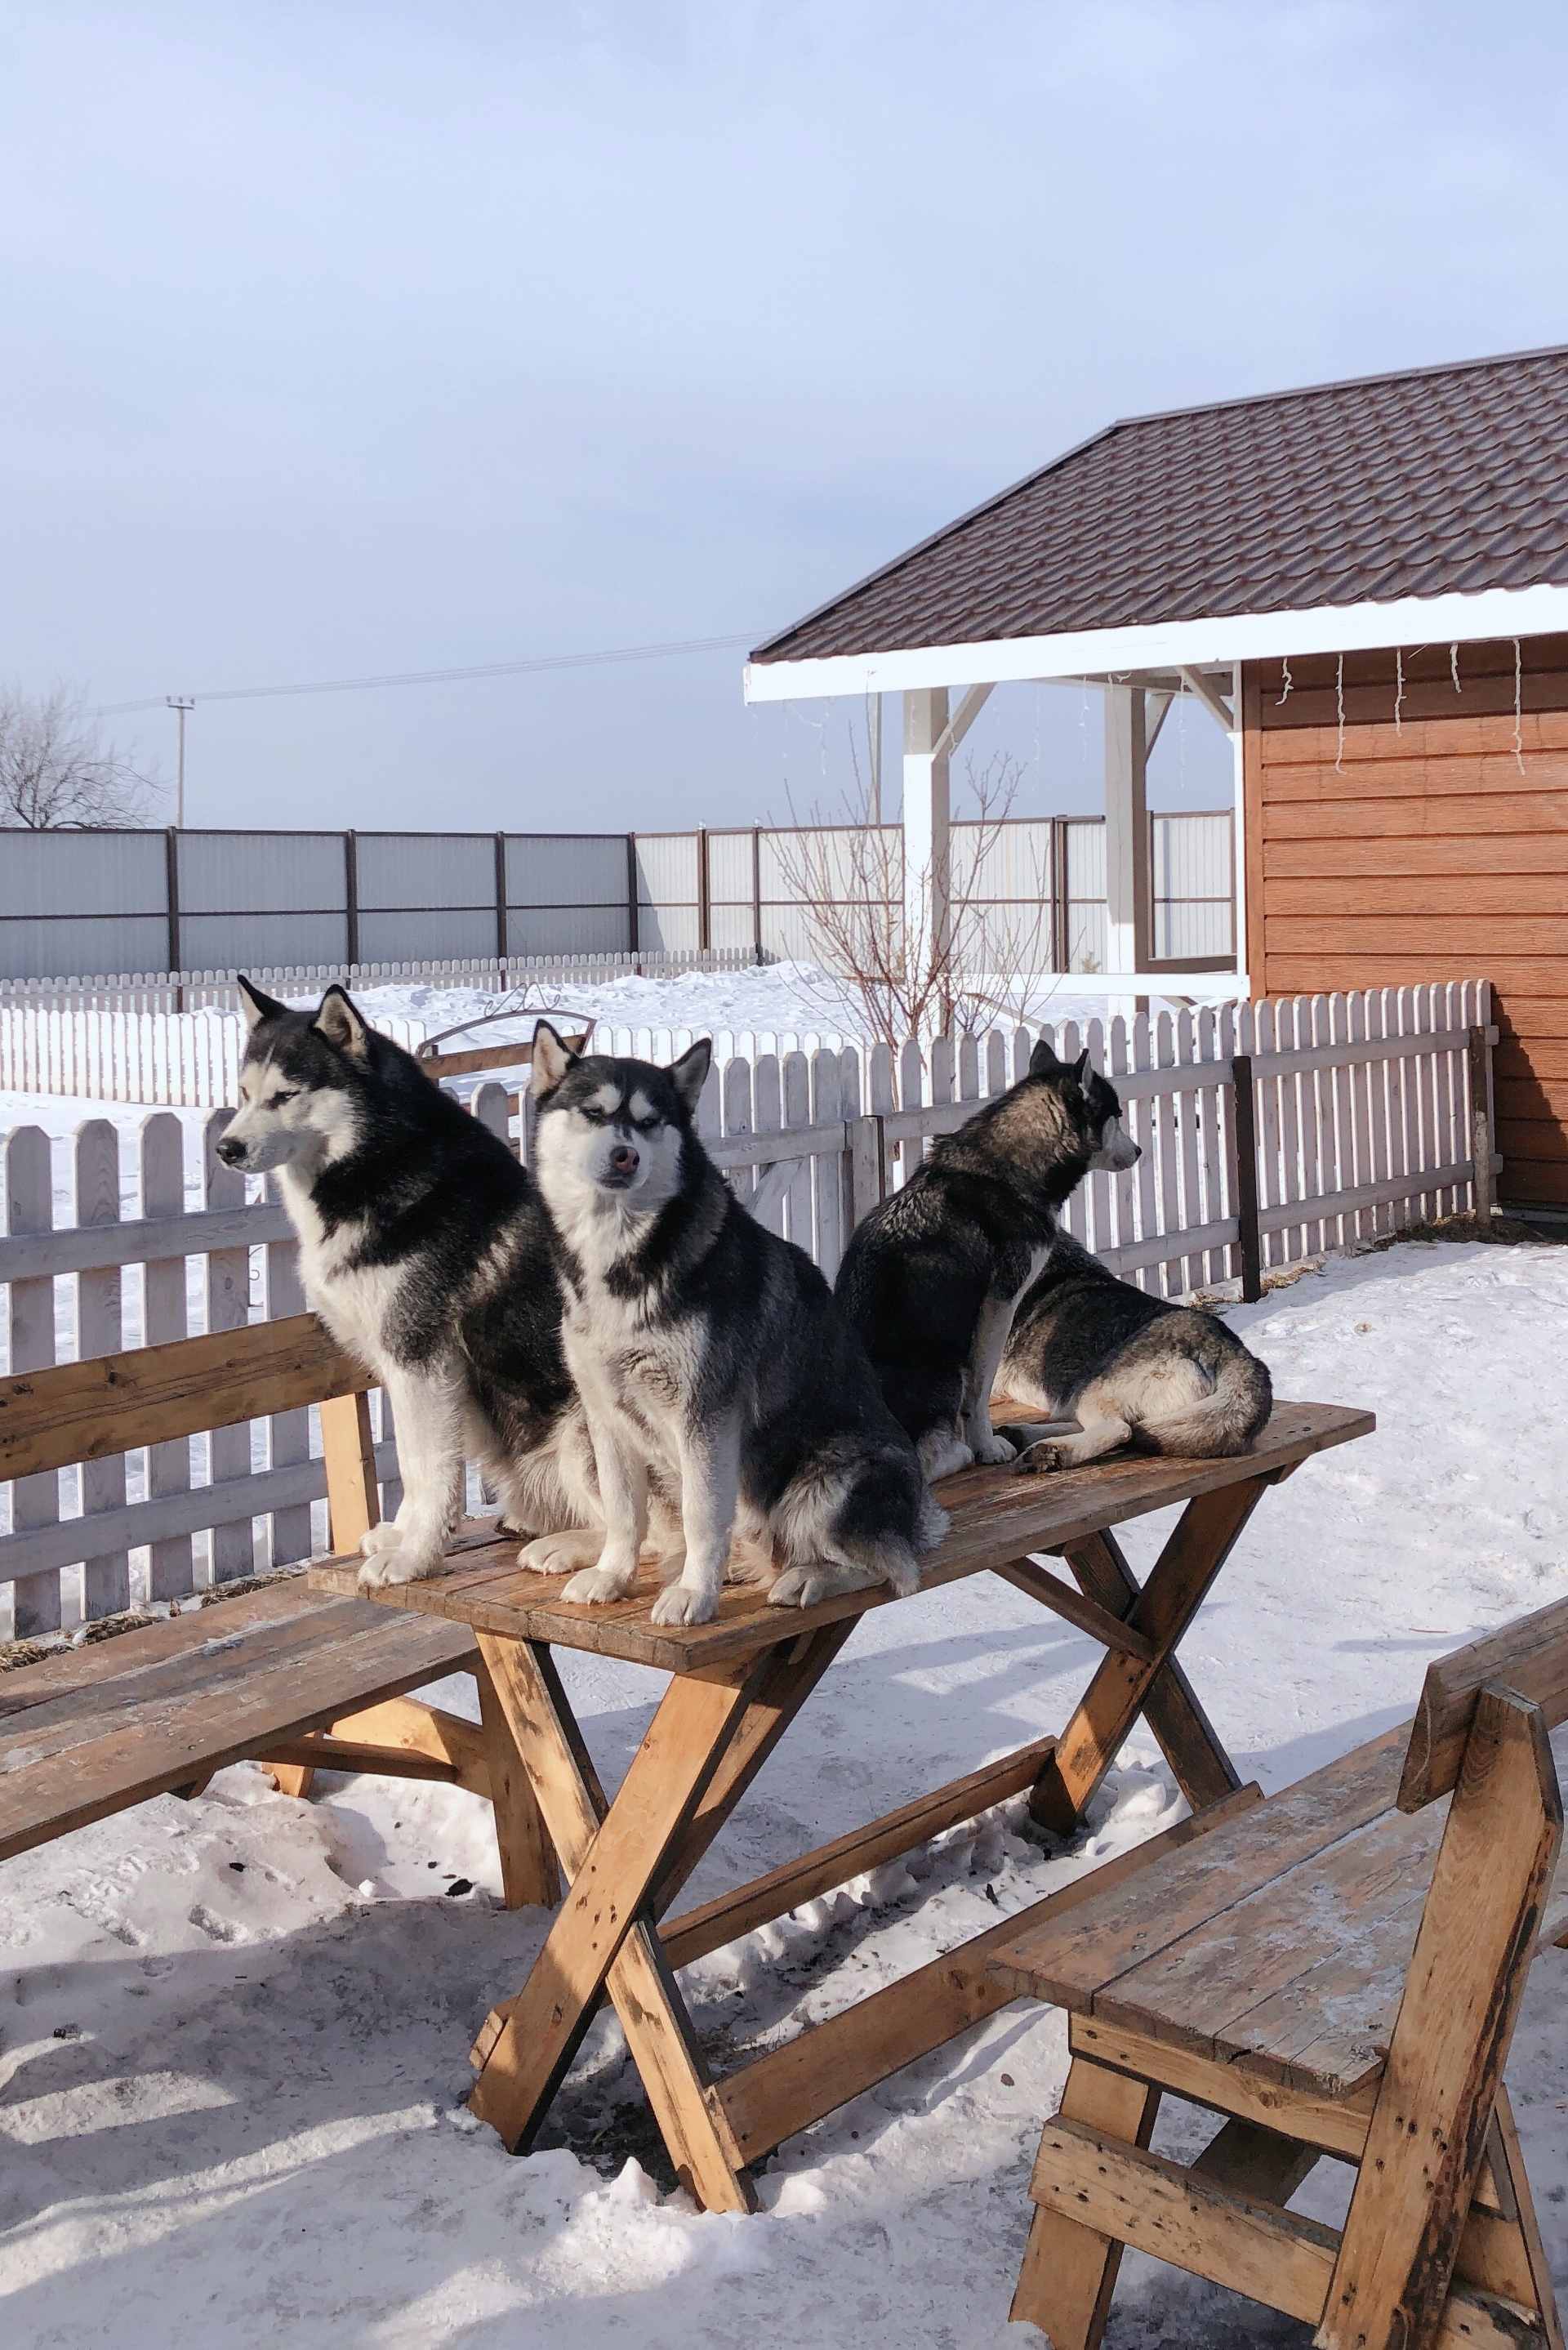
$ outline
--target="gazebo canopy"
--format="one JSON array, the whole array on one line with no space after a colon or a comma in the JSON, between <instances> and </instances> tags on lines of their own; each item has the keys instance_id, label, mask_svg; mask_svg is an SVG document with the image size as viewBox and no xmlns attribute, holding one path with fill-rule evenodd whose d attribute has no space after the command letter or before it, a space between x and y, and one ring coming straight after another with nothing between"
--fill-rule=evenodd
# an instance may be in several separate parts
<instances>
[{"instance_id":1,"label":"gazebo canopy","mask_svg":"<svg viewBox=\"0 0 1568 2350\"><path fill-rule=\"evenodd\" d=\"M747 698L762 700L1229 664L1243 659L1552 632L1568 628L1568 347L1390 374L1119 421L959 519L756 649L746 670Z\"/></svg>"}]
</instances>

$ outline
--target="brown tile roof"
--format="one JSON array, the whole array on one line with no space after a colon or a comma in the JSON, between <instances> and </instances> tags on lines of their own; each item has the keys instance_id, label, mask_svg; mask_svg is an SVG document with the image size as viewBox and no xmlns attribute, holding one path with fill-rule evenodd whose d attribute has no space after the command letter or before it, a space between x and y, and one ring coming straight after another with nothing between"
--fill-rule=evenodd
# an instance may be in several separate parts
<instances>
[{"instance_id":1,"label":"brown tile roof","mask_svg":"<svg viewBox=\"0 0 1568 2350\"><path fill-rule=\"evenodd\" d=\"M759 648L752 658L765 662L1555 582L1568 584L1568 347L1393 374L1121 421L965 515Z\"/></svg>"}]
</instances>

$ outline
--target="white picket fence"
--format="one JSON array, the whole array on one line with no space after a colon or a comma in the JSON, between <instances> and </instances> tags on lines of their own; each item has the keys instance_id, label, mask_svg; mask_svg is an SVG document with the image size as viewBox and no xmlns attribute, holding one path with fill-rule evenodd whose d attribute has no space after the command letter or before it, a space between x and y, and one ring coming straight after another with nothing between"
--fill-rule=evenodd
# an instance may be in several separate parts
<instances>
[{"instance_id":1,"label":"white picket fence","mask_svg":"<svg viewBox=\"0 0 1568 2350\"><path fill-rule=\"evenodd\" d=\"M1491 1193L1490 990L1483 980L1426 987L1212 1008L1048 1030L1064 1059L1085 1048L1116 1087L1142 1158L1124 1175L1093 1174L1068 1203L1067 1226L1114 1269L1158 1295L1180 1295L1274 1267L1469 1205ZM299 1312L304 1302L285 1212L215 1159L225 1111L202 1122L198 1169L186 1175L186 1121L164 1110L128 1134L105 1118L79 1127L57 1162L47 1135L29 1125L5 1138L0 1270L10 1372ZM325 1541L325 1479L312 1413L297 1412L14 1484L0 1548L0 1588L14 1586L16 1632L31 1635L307 1556ZM831 1280L857 1217L906 1177L932 1136L953 1129L1023 1073L1036 1033L1018 1029L905 1049L826 1045L809 1050L721 1051L700 1110L711 1152L755 1216L809 1252ZM527 1136L525 1082L481 1084L469 1107L500 1133ZM597 1048L668 1060L689 1035L599 1029ZM394 1434L379 1397L379 1466L396 1480Z\"/></svg>"}]
</instances>

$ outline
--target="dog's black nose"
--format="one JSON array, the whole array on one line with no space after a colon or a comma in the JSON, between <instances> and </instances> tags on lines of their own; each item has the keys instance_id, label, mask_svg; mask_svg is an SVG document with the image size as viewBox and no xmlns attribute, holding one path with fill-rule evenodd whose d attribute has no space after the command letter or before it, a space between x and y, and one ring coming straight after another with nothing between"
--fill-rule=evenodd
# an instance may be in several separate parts
<instances>
[{"instance_id":1,"label":"dog's black nose","mask_svg":"<svg viewBox=\"0 0 1568 2350\"><path fill-rule=\"evenodd\" d=\"M232 1167L243 1164L246 1152L246 1146L242 1139L225 1136L218 1140L216 1148L217 1154L223 1162Z\"/></svg>"},{"instance_id":2,"label":"dog's black nose","mask_svg":"<svg viewBox=\"0 0 1568 2350\"><path fill-rule=\"evenodd\" d=\"M639 1162L639 1153L633 1146L623 1142L612 1146L608 1154L608 1170L611 1174L625 1179L635 1173Z\"/></svg>"}]
</instances>

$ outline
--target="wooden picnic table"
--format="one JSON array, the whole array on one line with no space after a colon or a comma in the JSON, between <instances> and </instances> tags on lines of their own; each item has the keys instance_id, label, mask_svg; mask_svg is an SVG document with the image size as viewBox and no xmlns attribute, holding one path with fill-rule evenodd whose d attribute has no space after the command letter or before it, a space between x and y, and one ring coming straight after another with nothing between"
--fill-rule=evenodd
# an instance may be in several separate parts
<instances>
[{"instance_id":1,"label":"wooden picnic table","mask_svg":"<svg viewBox=\"0 0 1568 2350\"><path fill-rule=\"evenodd\" d=\"M541 1577L516 1565L516 1544L486 1528L463 1534L436 1577L373 1591L375 1601L471 1627L569 1889L523 1991L491 2012L475 2044L472 2107L515 2150L529 2147L605 1994L613 2002L678 2175L708 2210L754 2210L748 2168L797 2131L1005 2004L1011 1995L987 1970L992 1948L1017 1938L1035 1911L1023 1911L717 2082L708 2072L674 1970L1025 1788L1034 1818L1070 1835L1140 1716L1147 1721L1194 1814L1234 1793L1241 1782L1178 1662L1175 1651L1263 1492L1314 1453L1372 1431L1371 1413L1311 1403L1279 1403L1251 1452L1223 1461L1118 1458L1074 1471L1023 1478L1005 1468L966 1471L940 1489L952 1523L941 1547L923 1562L926 1593L982 1571L995 1573L1100 1642L1106 1651L1066 1727L702 1906L668 1916L682 1887L867 1610L898 1603L884 1586L801 1609L772 1609L757 1586L725 1586L715 1620L699 1627L660 1627L649 1619L659 1584L649 1571L623 1601L589 1608L563 1601L564 1577ZM613 1800L607 1801L552 1659L561 1646L668 1670L672 1679ZM1110 1529L1183 1503L1182 1513L1141 1588ZM313 1568L313 1583L341 1595L354 1589L356 1562ZM1042 1554L1064 1559L1074 1582L1039 1563Z\"/></svg>"}]
</instances>

